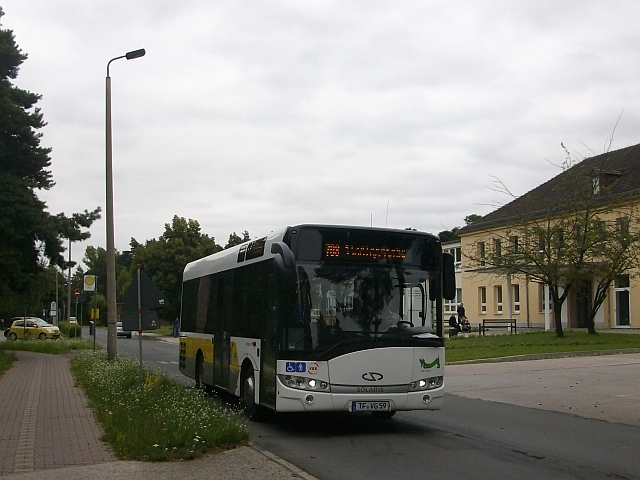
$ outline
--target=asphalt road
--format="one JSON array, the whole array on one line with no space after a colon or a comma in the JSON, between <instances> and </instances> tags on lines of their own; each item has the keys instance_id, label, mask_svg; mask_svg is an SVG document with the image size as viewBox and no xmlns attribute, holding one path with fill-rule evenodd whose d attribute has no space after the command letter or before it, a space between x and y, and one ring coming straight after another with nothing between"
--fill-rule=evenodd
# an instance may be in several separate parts
<instances>
[{"instance_id":1,"label":"asphalt road","mask_svg":"<svg viewBox=\"0 0 640 480\"><path fill-rule=\"evenodd\" d=\"M444 409L436 412L400 412L390 420L377 420L366 414L275 415L265 423L249 423L253 442L298 466L318 478L324 480L363 478L370 480L396 478L403 480L431 478L448 479L497 479L526 478L581 479L640 479L640 428L634 424L640 399L635 386L640 363L640 356L618 355L598 359L583 358L447 367L448 390L456 393L446 395ZM180 375L177 366L177 345L143 338L143 358L148 366L160 365L163 371L182 379L186 385L194 381ZM130 339L119 338L118 352L138 358L138 337ZM585 418L587 405L596 403L600 406L600 412L617 412L613 422L595 418ZM106 343L106 331L98 330L98 341Z\"/></svg>"},{"instance_id":2,"label":"asphalt road","mask_svg":"<svg viewBox=\"0 0 640 480\"><path fill-rule=\"evenodd\" d=\"M150 368L154 369L159 367L163 373L175 378L181 383L188 385L194 385L194 380L184 376L179 370L178 361L178 347L177 343L168 343L161 340L156 340L151 337L143 336L142 349L142 353L143 363ZM125 355L139 360L139 338L135 332L131 338L120 337L117 340L118 355ZM100 328L96 330L96 342L106 349L107 345L107 330ZM83 330L83 338L89 338L89 331L87 326Z\"/></svg>"},{"instance_id":3,"label":"asphalt road","mask_svg":"<svg viewBox=\"0 0 640 480\"><path fill-rule=\"evenodd\" d=\"M355 416L349 414L308 416L298 415L279 415L268 423L251 425L252 441L297 465L304 470L323 480L363 478L374 480L396 478L404 480L431 478L454 479L516 479L524 478L583 479L640 478L640 431L637 427L582 418L565 414L447 395L444 410L437 412L399 412L392 420L376 421L365 415Z\"/></svg>"}]
</instances>

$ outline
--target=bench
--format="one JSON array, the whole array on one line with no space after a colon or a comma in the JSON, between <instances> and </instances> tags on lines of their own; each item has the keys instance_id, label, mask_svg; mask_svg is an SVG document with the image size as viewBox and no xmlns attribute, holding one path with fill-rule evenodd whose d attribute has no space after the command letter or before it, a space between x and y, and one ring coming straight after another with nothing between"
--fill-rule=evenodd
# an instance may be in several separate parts
<instances>
[{"instance_id":1,"label":"bench","mask_svg":"<svg viewBox=\"0 0 640 480\"><path fill-rule=\"evenodd\" d=\"M483 319L481 324L479 324L479 334L485 335L486 330L494 328L504 328L509 329L510 333L517 333L516 319Z\"/></svg>"}]
</instances>

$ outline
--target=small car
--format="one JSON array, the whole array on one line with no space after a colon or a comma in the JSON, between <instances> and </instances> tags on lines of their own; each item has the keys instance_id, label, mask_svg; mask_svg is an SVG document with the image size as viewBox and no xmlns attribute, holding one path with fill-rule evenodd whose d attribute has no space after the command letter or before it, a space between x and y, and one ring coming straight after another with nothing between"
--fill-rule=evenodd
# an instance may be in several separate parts
<instances>
[{"instance_id":1,"label":"small car","mask_svg":"<svg viewBox=\"0 0 640 480\"><path fill-rule=\"evenodd\" d=\"M13 341L20 339L38 339L42 340L49 339L58 339L61 337L61 333L58 327L51 324L40 318L34 317L30 317L22 318L22 317L13 321L11 326L6 334L7 339Z\"/></svg>"},{"instance_id":2,"label":"small car","mask_svg":"<svg viewBox=\"0 0 640 480\"><path fill-rule=\"evenodd\" d=\"M123 336L129 338L133 337L131 331L124 331L122 327L122 322L117 322L116 327L117 325L117 337L119 337Z\"/></svg>"}]
</instances>

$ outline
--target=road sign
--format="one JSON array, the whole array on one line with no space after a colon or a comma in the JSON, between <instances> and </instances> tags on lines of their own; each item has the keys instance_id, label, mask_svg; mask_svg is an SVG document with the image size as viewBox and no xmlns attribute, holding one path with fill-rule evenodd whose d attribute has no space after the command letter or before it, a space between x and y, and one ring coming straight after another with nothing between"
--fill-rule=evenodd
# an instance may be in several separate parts
<instances>
[{"instance_id":1,"label":"road sign","mask_svg":"<svg viewBox=\"0 0 640 480\"><path fill-rule=\"evenodd\" d=\"M57 305L55 301L52 301L51 303L50 310L54 312L57 310Z\"/></svg>"},{"instance_id":2,"label":"road sign","mask_svg":"<svg viewBox=\"0 0 640 480\"><path fill-rule=\"evenodd\" d=\"M84 291L95 291L96 287L96 281L97 277L94 275L85 275L84 278Z\"/></svg>"},{"instance_id":3,"label":"road sign","mask_svg":"<svg viewBox=\"0 0 640 480\"><path fill-rule=\"evenodd\" d=\"M76 288L74 292L74 295L77 300L80 296L80 289L78 288Z\"/></svg>"}]
</instances>

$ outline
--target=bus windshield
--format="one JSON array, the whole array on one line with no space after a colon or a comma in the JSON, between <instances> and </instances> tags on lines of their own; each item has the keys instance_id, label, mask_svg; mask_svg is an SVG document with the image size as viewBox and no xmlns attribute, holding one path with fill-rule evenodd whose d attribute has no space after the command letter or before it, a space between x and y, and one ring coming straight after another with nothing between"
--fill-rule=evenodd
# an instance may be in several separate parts
<instances>
[{"instance_id":1,"label":"bus windshield","mask_svg":"<svg viewBox=\"0 0 640 480\"><path fill-rule=\"evenodd\" d=\"M346 337L358 337L367 339L399 336L406 337L409 332L418 333L431 332L431 321L425 322L426 317L425 306L426 302L425 287L429 281L429 272L413 266L368 264L332 265L305 262L297 265L297 282L291 310L282 319L282 349L290 350L324 351Z\"/></svg>"}]
</instances>

